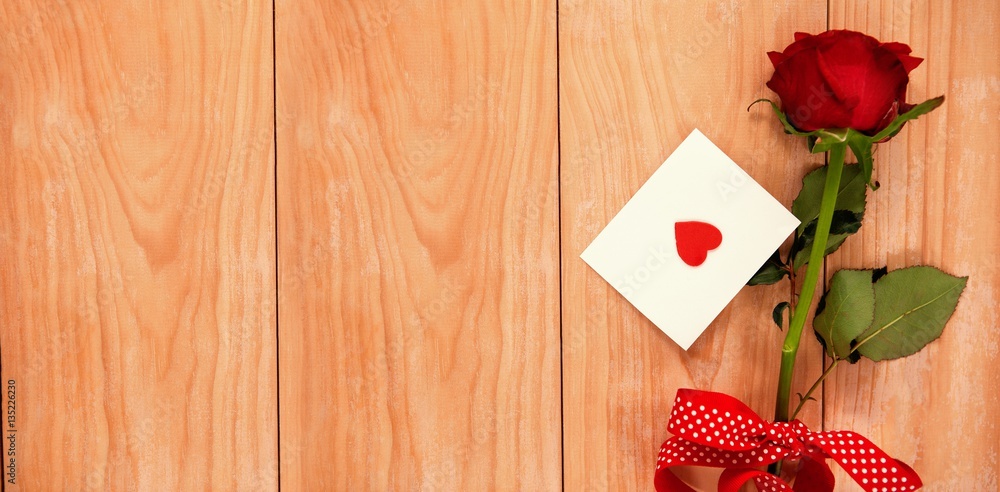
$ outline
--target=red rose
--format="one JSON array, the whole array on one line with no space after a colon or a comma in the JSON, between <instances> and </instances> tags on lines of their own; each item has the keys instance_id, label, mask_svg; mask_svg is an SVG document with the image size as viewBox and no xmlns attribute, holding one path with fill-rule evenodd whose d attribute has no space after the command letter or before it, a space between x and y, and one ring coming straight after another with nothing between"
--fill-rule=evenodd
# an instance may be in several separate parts
<instances>
[{"instance_id":1,"label":"red rose","mask_svg":"<svg viewBox=\"0 0 1000 492\"><path fill-rule=\"evenodd\" d=\"M795 127L802 131L849 128L872 136L887 126L896 116L912 107L905 103L908 74L921 63L922 59L910 56L911 48L901 43L882 43L870 36L858 32L843 30L832 30L816 35L796 33L794 42L782 52L769 52L768 55L776 70L766 85L780 96L782 110Z\"/></svg>"}]
</instances>

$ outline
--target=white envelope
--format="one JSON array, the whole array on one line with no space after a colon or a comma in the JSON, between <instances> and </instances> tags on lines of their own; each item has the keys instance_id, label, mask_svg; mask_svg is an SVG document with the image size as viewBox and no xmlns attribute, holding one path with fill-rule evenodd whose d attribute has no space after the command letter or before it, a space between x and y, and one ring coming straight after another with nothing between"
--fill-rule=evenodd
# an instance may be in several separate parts
<instances>
[{"instance_id":1,"label":"white envelope","mask_svg":"<svg viewBox=\"0 0 1000 492\"><path fill-rule=\"evenodd\" d=\"M800 223L794 216L698 130L694 130L653 174L580 256L644 315L684 349L688 349L761 266Z\"/></svg>"}]
</instances>

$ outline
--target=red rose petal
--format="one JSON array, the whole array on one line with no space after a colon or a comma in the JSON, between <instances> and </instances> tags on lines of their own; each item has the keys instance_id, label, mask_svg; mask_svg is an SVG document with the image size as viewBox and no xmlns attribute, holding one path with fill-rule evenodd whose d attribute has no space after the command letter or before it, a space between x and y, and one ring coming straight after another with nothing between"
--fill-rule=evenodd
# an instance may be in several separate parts
<instances>
[{"instance_id":1,"label":"red rose petal","mask_svg":"<svg viewBox=\"0 0 1000 492\"><path fill-rule=\"evenodd\" d=\"M907 55L911 53L912 49L907 45L903 43L895 42L888 42L886 43L882 43L881 46L899 55Z\"/></svg>"},{"instance_id":2,"label":"red rose petal","mask_svg":"<svg viewBox=\"0 0 1000 492\"><path fill-rule=\"evenodd\" d=\"M897 55L900 61L903 65L907 73L911 72L914 69L922 63L923 59L906 55Z\"/></svg>"},{"instance_id":3,"label":"red rose petal","mask_svg":"<svg viewBox=\"0 0 1000 492\"><path fill-rule=\"evenodd\" d=\"M830 87L834 95L839 101L843 103L843 109L850 111L854 110L860 101L860 97L857 92L855 84L861 77L844 77L840 72L841 67L836 66L835 63L828 62L826 57L822 51L818 51L816 55L816 62L818 67L826 82Z\"/></svg>"},{"instance_id":4,"label":"red rose petal","mask_svg":"<svg viewBox=\"0 0 1000 492\"><path fill-rule=\"evenodd\" d=\"M820 69L824 72L824 77L841 100L846 102L856 100L856 105L850 108L851 114L850 127L864 133L873 133L878 131L884 117L901 95L908 80L905 70L895 54L879 45L873 38L857 36L845 38L839 42L823 49L819 58Z\"/></svg>"},{"instance_id":5,"label":"red rose petal","mask_svg":"<svg viewBox=\"0 0 1000 492\"><path fill-rule=\"evenodd\" d=\"M800 130L809 131L825 128L847 128L851 122L850 108L846 107L835 95L820 70L816 60L816 49L808 49L790 57L777 68L774 75L767 85L780 96L782 109L793 125Z\"/></svg>"},{"instance_id":6,"label":"red rose petal","mask_svg":"<svg viewBox=\"0 0 1000 492\"><path fill-rule=\"evenodd\" d=\"M881 46L886 49L897 55L900 61L908 73L917 67L924 60L921 58L910 56L912 50L907 44L896 42L891 42L887 43L883 43Z\"/></svg>"},{"instance_id":7,"label":"red rose petal","mask_svg":"<svg viewBox=\"0 0 1000 492\"><path fill-rule=\"evenodd\" d=\"M781 52L767 53L776 70L766 85L778 94L782 108L792 124L801 130L810 131L822 128L851 128L871 135L882 129L903 110L909 73L921 63L922 59L910 55L911 48L902 42L881 43L873 37L855 31L831 30L819 34L795 33L795 40Z\"/></svg>"},{"instance_id":8,"label":"red rose petal","mask_svg":"<svg viewBox=\"0 0 1000 492\"><path fill-rule=\"evenodd\" d=\"M777 68L777 66L787 58L782 52L771 51L766 53L771 62L774 67Z\"/></svg>"}]
</instances>

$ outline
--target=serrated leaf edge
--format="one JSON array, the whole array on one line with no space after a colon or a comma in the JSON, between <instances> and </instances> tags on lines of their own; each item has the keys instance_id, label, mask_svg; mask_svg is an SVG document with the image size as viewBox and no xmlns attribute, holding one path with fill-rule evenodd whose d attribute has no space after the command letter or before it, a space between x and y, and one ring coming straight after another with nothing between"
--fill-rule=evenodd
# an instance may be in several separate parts
<instances>
[{"instance_id":1,"label":"serrated leaf edge","mask_svg":"<svg viewBox=\"0 0 1000 492\"><path fill-rule=\"evenodd\" d=\"M859 353L858 348L889 327L915 311L923 308L944 296L950 292L956 287L961 287L955 308L944 322L945 328L957 310L958 306L962 300L961 295L967 287L969 276L956 276L932 265L918 264L894 270L890 270L881 276L878 281L873 282L873 286L893 272L922 267L935 269L956 279L962 280L962 282L943 292L933 299L904 313L862 340L857 342L852 348L852 353ZM877 362L884 360L894 360L892 359L874 359L863 354L862 355L870 360ZM934 341L941 337L940 334L919 350L921 350Z\"/></svg>"}]
</instances>

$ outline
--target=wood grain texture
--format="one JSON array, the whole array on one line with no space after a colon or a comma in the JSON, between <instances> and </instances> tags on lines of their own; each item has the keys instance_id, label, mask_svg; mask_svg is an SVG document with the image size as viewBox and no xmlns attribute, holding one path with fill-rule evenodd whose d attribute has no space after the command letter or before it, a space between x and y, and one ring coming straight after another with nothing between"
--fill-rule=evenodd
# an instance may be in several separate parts
<instances>
[{"instance_id":1,"label":"wood grain texture","mask_svg":"<svg viewBox=\"0 0 1000 492\"><path fill-rule=\"evenodd\" d=\"M911 75L911 102L946 93L946 106L912 124L876 153L876 176L884 187L870 196L867 224L830 259L830 274L838 268L930 264L972 279L942 339L904 361L840 367L802 417L812 427L856 429L917 469L931 491L991 491L1000 488L1000 343L995 335L1000 301L1000 170L997 166L1000 116L1000 4L957 0L746 2L533 0L279 0L274 7L276 53L272 53L272 3L264 0L175 0L170 2L35 0L0 2L0 381L16 381L17 483L5 490L277 490L305 490L648 490L676 388L691 387L728 392L770 416L782 338L767 312L787 295L787 283L744 290L687 353L679 349L578 258L583 249L692 129L699 128L787 206L806 172L822 162L784 135L768 110L743 111L750 101L772 95L764 86L772 71L764 53L788 45L793 32L846 27L908 44L928 60ZM807 333L793 391L804 390L821 371L821 352ZM710 491L717 473L689 470L686 479ZM839 490L857 490L838 471Z\"/></svg>"},{"instance_id":2,"label":"wood grain texture","mask_svg":"<svg viewBox=\"0 0 1000 492\"><path fill-rule=\"evenodd\" d=\"M996 334L1000 296L1000 176L998 144L1000 140L1000 64L996 55L1000 48L1000 3L953 1L872 2L837 0L831 1L831 27L861 30L881 39L908 43L925 62L911 74L909 99L917 102L945 93L945 106L911 124L893 141L879 146L875 159L875 173L883 188L869 195L869 213L859 236L849 240L829 265L870 268L887 264L890 269L915 264L930 264L970 279L957 310L941 338L913 357L885 363L864 362L839 369L826 385L826 428L851 428L872 438L891 454L912 465L923 478L927 491L997 491L1000 487L1000 346Z\"/></svg>"},{"instance_id":3,"label":"wood grain texture","mask_svg":"<svg viewBox=\"0 0 1000 492\"><path fill-rule=\"evenodd\" d=\"M546 2L284 0L277 3L277 62L281 470L282 490L558 490L560 486L559 305L556 60L554 3Z\"/></svg>"},{"instance_id":4,"label":"wood grain texture","mask_svg":"<svg viewBox=\"0 0 1000 492\"><path fill-rule=\"evenodd\" d=\"M0 3L0 167L2 194L0 233L2 381L16 381L16 484L6 483L6 490L275 490L277 484L276 353L274 318L260 308L275 295L271 11L270 2L247 0L232 5L194 0L147 2L39 0Z\"/></svg>"},{"instance_id":5,"label":"wood grain texture","mask_svg":"<svg viewBox=\"0 0 1000 492\"><path fill-rule=\"evenodd\" d=\"M780 128L768 110L745 111L750 101L770 95L764 84L772 72L764 52L785 46L796 30L822 31L826 21L825 2L803 2L779 7L763 0L745 3L668 2L607 2L592 0L566 0L560 3L561 177L563 269L563 324L565 460L565 490L651 490L657 450L666 437L667 418L678 387L725 391L745 401L763 415L772 415L783 334L770 321L770 308L787 297L787 284L745 289L686 353L666 337L580 259L579 254L680 142L695 128L701 129L766 189L788 206L799 187L798 179L823 159L807 155L802 142L781 136ZM796 387L807 385L822 370L816 346L806 339L799 360L802 377ZM717 473L699 471L686 477L706 490L712 489ZM803 418L819 425L819 405L812 405Z\"/></svg>"}]
</instances>

